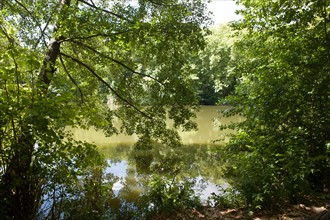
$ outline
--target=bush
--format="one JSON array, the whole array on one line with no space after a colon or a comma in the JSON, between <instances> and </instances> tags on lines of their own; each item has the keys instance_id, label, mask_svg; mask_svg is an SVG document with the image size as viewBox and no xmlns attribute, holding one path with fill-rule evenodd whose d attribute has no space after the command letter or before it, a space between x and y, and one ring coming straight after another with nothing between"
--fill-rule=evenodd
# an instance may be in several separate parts
<instances>
[{"instance_id":1,"label":"bush","mask_svg":"<svg viewBox=\"0 0 330 220\"><path fill-rule=\"evenodd\" d=\"M219 190L219 194L218 195L214 193L208 198L208 204L211 206L213 206L226 209L227 208L238 208L244 206L246 203L244 198L242 194L236 189L230 186L229 186L225 188L221 186L219 186L218 189Z\"/></svg>"},{"instance_id":2,"label":"bush","mask_svg":"<svg viewBox=\"0 0 330 220\"><path fill-rule=\"evenodd\" d=\"M150 180L148 184L149 186L143 197L147 204L146 211L149 215L158 214L172 214L179 211L187 209L194 208L201 206L201 202L198 195L195 194L194 189L195 181L186 178L181 180L175 177L173 178L166 177L164 176L154 175Z\"/></svg>"}]
</instances>

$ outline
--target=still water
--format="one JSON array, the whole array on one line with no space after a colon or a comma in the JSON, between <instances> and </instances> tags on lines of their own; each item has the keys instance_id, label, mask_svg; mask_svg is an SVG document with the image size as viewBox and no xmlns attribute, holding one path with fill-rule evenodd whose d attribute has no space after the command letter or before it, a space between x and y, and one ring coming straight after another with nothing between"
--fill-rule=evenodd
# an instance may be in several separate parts
<instances>
[{"instance_id":1,"label":"still water","mask_svg":"<svg viewBox=\"0 0 330 220\"><path fill-rule=\"evenodd\" d=\"M220 131L219 126L224 124L228 124L232 121L236 122L241 120L241 117L222 118L219 111L229 108L225 106L202 106L197 115L196 121L198 125L198 131L182 132L179 133L185 146L174 149L170 149L165 146L154 146L154 148L149 150L136 150L133 145L137 140L137 136L118 135L107 137L101 133L92 129L86 130L75 129L73 132L76 139L87 141L96 144L105 156L109 165L106 172L111 173L118 177L118 181L113 185L113 189L116 195L121 194L125 194L126 201L133 200L138 197L143 190L143 182L149 174L156 173L162 175L170 175L182 177L186 177L194 179L196 183L196 190L201 189L200 198L205 201L213 192L218 193L216 185L219 184L226 185L221 177L222 171L218 150L224 142L228 141L229 135L234 131L226 130ZM222 140L214 143L214 140Z\"/></svg>"},{"instance_id":2,"label":"still water","mask_svg":"<svg viewBox=\"0 0 330 220\"><path fill-rule=\"evenodd\" d=\"M212 141L224 138L228 141L228 134L233 132L229 130L222 131L218 130L220 125L227 124L232 121L236 122L242 119L238 116L226 118L220 117L219 111L228 109L228 106L201 106L200 110L197 114L196 121L198 125L198 131L179 132L181 137L184 144L202 144L206 145L212 143ZM99 146L103 146L112 147L118 145L126 144L130 145L134 144L137 140L137 136L129 136L121 134L107 137L102 133L93 129L85 130L75 129L73 131L75 138L89 142L94 143Z\"/></svg>"}]
</instances>

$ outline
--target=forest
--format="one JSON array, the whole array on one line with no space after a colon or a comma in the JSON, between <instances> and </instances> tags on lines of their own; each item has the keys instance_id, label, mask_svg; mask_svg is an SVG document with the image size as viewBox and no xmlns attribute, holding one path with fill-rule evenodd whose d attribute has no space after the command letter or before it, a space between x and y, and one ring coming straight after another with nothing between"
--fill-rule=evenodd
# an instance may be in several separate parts
<instances>
[{"instance_id":1,"label":"forest","mask_svg":"<svg viewBox=\"0 0 330 220\"><path fill-rule=\"evenodd\" d=\"M208 208L244 208L247 220L260 211L277 212L292 205L321 203L326 206L316 219L327 219L330 215L330 193L330 0L271 0L237 0L242 18L224 25L214 26L204 0L48 0L1 0L0 5L0 213L2 219L224 219L219 214L212 218L206 218ZM138 137L128 157L136 162L136 170L141 171L141 183L146 189L134 204L117 195L112 189L119 178L107 172L108 163L99 145L75 138L73 129L95 129L109 137L121 134ZM195 120L201 105L227 106L218 115L223 118L238 117L243 120L218 125L220 130L232 130L226 142L219 140L208 140L222 144L201 148L183 145L179 131L197 131L198 125ZM181 169L193 170L195 165L192 158L204 154L209 160L203 165L213 168L213 176L226 181L228 187L219 186L220 194L213 194L213 204L203 204L195 193L195 180L179 174ZM194 153L188 156L181 150L190 147ZM155 152L159 158L157 162L149 152ZM145 162L149 167L143 171Z\"/></svg>"}]
</instances>

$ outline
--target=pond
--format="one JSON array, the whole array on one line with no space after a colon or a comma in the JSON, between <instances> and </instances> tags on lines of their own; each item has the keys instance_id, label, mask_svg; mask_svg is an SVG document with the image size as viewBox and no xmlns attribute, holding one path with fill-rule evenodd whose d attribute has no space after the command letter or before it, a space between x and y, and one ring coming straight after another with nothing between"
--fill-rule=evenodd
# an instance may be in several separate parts
<instances>
[{"instance_id":1,"label":"pond","mask_svg":"<svg viewBox=\"0 0 330 220\"><path fill-rule=\"evenodd\" d=\"M200 189L200 197L204 202L213 192L218 193L217 184L226 185L222 178L222 167L220 161L218 150L229 139L228 135L234 131L226 130L220 131L219 126L234 121L236 122L242 119L239 117L221 118L219 111L227 109L227 106L202 106L197 115L196 121L198 125L198 131L183 132L179 132L185 146L174 149L170 149L165 146L155 145L151 150L136 150L133 145L137 140L137 136L127 136L122 134L110 137L105 137L102 133L92 129L86 130L75 129L73 132L76 139L92 142L99 146L99 149L105 156L109 165L106 172L111 173L120 179L113 185L113 190L116 195L120 195L128 201L132 201L138 198L144 187L144 181L150 174L154 173L162 175L169 175L193 179L195 183L196 191ZM222 140L214 143L213 140Z\"/></svg>"}]
</instances>

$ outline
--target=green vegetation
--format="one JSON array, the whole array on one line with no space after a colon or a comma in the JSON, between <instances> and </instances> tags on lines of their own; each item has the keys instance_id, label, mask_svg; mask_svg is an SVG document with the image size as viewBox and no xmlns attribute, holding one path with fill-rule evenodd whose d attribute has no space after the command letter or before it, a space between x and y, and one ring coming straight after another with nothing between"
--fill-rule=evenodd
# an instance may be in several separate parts
<instances>
[{"instance_id":1,"label":"green vegetation","mask_svg":"<svg viewBox=\"0 0 330 220\"><path fill-rule=\"evenodd\" d=\"M190 210L201 206L200 200L193 188L195 182L186 178L181 180L175 177L164 177L156 175L150 180L148 190L145 195L145 199L147 199L149 205L147 213L152 216L156 214L164 214L169 215L174 214L180 211L182 212L186 209Z\"/></svg>"},{"instance_id":2,"label":"green vegetation","mask_svg":"<svg viewBox=\"0 0 330 220\"><path fill-rule=\"evenodd\" d=\"M130 219L138 213L141 219L154 215L171 214L201 205L193 190L194 180L180 176L181 169L191 170L192 176L199 176L202 169L215 178L224 171L231 188L224 189L222 195L214 195L213 199L222 208L242 205L256 209L277 209L288 204L302 202L311 196L330 188L330 0L301 0L285 1L241 0L243 20L208 31L209 19L202 0L142 0L132 3L128 1L54 0L3 0L0 4L0 214L3 219ZM138 173L152 178L143 182L147 188L139 201L128 201L129 185L139 186L133 170L129 170L124 186L117 197L112 189L118 178L106 172L107 164L95 145L74 139L68 127L85 129L93 127L110 136L118 133L135 134L140 138L126 158L135 162ZM177 129L185 131L196 129L196 123L192 121L199 104L212 105L216 103L231 105L224 113L228 117L238 115L245 119L241 122L221 125L223 129L230 128L236 130L228 144L221 150L191 147L194 157L184 155ZM193 163L206 155L208 159L195 169ZM212 168L214 160L226 166ZM162 148L152 147L158 142Z\"/></svg>"},{"instance_id":3,"label":"green vegetation","mask_svg":"<svg viewBox=\"0 0 330 220\"><path fill-rule=\"evenodd\" d=\"M235 48L241 53L241 58L235 61L235 74L241 78L235 89L235 94L226 99L233 107L228 115L239 114L246 118L244 122L233 126L238 130L224 150L228 164L227 173L232 179L231 183L246 199L246 203L255 208L275 209L287 204L301 202L308 195L323 191L325 187L329 187L330 159L330 35L330 10L328 1L256 1L239 1L245 7L241 12L244 16L243 20L234 24L235 29L247 32L240 41L236 43Z\"/></svg>"},{"instance_id":4,"label":"green vegetation","mask_svg":"<svg viewBox=\"0 0 330 220\"><path fill-rule=\"evenodd\" d=\"M202 105L215 105L218 101L233 93L237 77L233 73L229 62L235 60L235 52L233 49L233 44L237 39L239 37L235 36L233 30L227 25L221 25L221 26L211 29L210 35L206 36L206 47L198 53L198 55L192 59L191 64L196 72L197 82L197 88L199 99L199 103Z\"/></svg>"},{"instance_id":5,"label":"green vegetation","mask_svg":"<svg viewBox=\"0 0 330 220\"><path fill-rule=\"evenodd\" d=\"M207 28L208 19L205 13L205 5L200 0L182 1L154 1L140 0L134 5L124 1L97 1L71 0L31 1L5 0L0 3L0 157L0 214L3 219L30 219L43 218L58 219L61 215L72 218L81 218L86 214L85 218L97 219L108 214L108 201L111 196L110 190L114 180L107 180L109 185L105 185L104 166L103 160L93 145L73 140L69 131L65 130L66 126L87 128L93 126L110 135L120 132L139 135L140 139L139 145L146 145L155 140L170 146L176 146L180 139L175 130L167 128L165 119L170 117L175 127L181 126L187 130L197 127L189 120L197 106L194 89L187 58L197 53L204 44L203 31L201 27ZM121 125L118 129L112 125L115 120L121 121ZM107 101L115 104L109 109Z\"/></svg>"}]
</instances>

